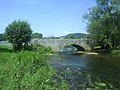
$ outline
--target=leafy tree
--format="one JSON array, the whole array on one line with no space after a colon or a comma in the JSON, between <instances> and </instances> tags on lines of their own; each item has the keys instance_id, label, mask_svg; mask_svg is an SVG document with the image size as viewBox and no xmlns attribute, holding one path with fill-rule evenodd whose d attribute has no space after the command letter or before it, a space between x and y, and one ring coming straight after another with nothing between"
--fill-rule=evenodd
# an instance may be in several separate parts
<instances>
[{"instance_id":1,"label":"leafy tree","mask_svg":"<svg viewBox=\"0 0 120 90\"><path fill-rule=\"evenodd\" d=\"M95 7L91 8L89 13L84 16L88 21L88 31L90 39L94 42L94 46L97 45L99 45L103 47L109 46L114 48L119 45L120 41L120 0L96 0L97 5Z\"/></svg>"},{"instance_id":2,"label":"leafy tree","mask_svg":"<svg viewBox=\"0 0 120 90\"><path fill-rule=\"evenodd\" d=\"M32 36L33 40L35 38L42 38L44 36L40 33L33 33Z\"/></svg>"},{"instance_id":3,"label":"leafy tree","mask_svg":"<svg viewBox=\"0 0 120 90\"><path fill-rule=\"evenodd\" d=\"M32 31L30 25L27 21L18 20L17 22L16 20L14 21L6 27L5 32L6 38L7 38L9 42L13 44L13 48L14 50L18 50L18 51L22 49L24 46L25 44L26 46L31 39L31 37Z\"/></svg>"},{"instance_id":4,"label":"leafy tree","mask_svg":"<svg viewBox=\"0 0 120 90\"><path fill-rule=\"evenodd\" d=\"M0 34L0 41L2 41L6 40L5 35L4 34Z\"/></svg>"}]
</instances>

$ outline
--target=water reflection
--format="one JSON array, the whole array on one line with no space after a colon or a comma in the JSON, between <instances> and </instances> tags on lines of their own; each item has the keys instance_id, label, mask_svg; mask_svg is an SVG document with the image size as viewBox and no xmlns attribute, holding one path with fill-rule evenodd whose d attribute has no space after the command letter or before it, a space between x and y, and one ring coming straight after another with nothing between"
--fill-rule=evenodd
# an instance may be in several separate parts
<instances>
[{"instance_id":1,"label":"water reflection","mask_svg":"<svg viewBox=\"0 0 120 90\"><path fill-rule=\"evenodd\" d=\"M60 52L65 53L73 52L77 51L77 48L73 46L64 46L60 51Z\"/></svg>"},{"instance_id":2,"label":"water reflection","mask_svg":"<svg viewBox=\"0 0 120 90\"><path fill-rule=\"evenodd\" d=\"M69 90L78 90L86 88L95 88L95 83L104 83L106 84L106 88L102 87L104 89L108 88L111 89L119 89L120 87L120 58L113 57L109 56L105 56L97 55L99 56L83 55L79 56L79 55L66 54L58 53L59 54L55 54L51 57L50 58L49 62L51 65L56 71L56 72L62 76L63 76L63 78L69 82Z\"/></svg>"}]
</instances>

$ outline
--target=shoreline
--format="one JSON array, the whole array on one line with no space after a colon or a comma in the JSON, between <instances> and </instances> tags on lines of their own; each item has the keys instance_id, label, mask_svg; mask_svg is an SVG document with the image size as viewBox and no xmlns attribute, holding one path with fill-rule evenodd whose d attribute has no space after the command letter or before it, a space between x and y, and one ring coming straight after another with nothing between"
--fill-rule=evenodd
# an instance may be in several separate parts
<instances>
[{"instance_id":1,"label":"shoreline","mask_svg":"<svg viewBox=\"0 0 120 90\"><path fill-rule=\"evenodd\" d=\"M72 54L78 54L78 55L82 54L91 55L98 55L100 53L93 52L81 51L77 51Z\"/></svg>"}]
</instances>

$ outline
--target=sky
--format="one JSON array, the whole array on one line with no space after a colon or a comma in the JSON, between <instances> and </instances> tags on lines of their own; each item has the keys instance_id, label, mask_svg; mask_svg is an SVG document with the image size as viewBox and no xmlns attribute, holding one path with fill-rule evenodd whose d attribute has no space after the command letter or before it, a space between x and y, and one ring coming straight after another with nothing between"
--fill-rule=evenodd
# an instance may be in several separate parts
<instances>
[{"instance_id":1,"label":"sky","mask_svg":"<svg viewBox=\"0 0 120 90\"><path fill-rule=\"evenodd\" d=\"M58 36L62 36L71 33L86 33L87 27L86 29L87 24L83 19L82 17L84 13L89 12L88 8L95 6L95 1L93 0L0 0L0 33L4 33L6 25L7 26L15 20L19 20L19 19L23 20L27 20L31 26L33 33L38 32L38 33L42 33L44 37Z\"/></svg>"}]
</instances>

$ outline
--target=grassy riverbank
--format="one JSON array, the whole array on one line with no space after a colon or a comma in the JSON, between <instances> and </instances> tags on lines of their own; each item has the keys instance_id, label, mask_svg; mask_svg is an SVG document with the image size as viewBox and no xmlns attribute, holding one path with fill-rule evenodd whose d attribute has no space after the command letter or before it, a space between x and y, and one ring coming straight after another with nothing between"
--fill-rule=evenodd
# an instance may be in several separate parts
<instances>
[{"instance_id":1,"label":"grassy riverbank","mask_svg":"<svg viewBox=\"0 0 120 90\"><path fill-rule=\"evenodd\" d=\"M0 46L0 73L1 71L0 78L0 90L67 90L67 85L65 81L59 76L54 72L47 62L47 55L46 57L45 53L50 53L50 47L49 49L41 46L39 47L38 47L32 51L26 51L16 52L18 53L13 52L12 48L7 46ZM59 83L58 81L59 79Z\"/></svg>"},{"instance_id":2,"label":"grassy riverbank","mask_svg":"<svg viewBox=\"0 0 120 90\"><path fill-rule=\"evenodd\" d=\"M112 49L111 54L115 56L120 56L120 50L118 49L117 50L113 50Z\"/></svg>"}]
</instances>

